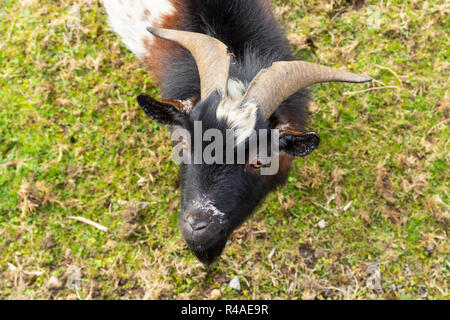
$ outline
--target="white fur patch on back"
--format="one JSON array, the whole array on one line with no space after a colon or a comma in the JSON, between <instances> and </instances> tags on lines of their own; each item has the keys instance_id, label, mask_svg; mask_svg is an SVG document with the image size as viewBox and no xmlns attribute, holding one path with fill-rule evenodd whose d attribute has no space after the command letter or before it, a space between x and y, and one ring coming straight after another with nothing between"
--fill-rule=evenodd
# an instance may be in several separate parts
<instances>
[{"instance_id":1,"label":"white fur patch on back","mask_svg":"<svg viewBox=\"0 0 450 320\"><path fill-rule=\"evenodd\" d=\"M244 83L237 79L229 78L227 87L228 99L218 107L216 115L218 120L226 120L229 126L235 131L236 145L244 141L248 137L250 136L254 128L256 122L257 108L257 103L248 103L244 105L238 105L245 92L247 87Z\"/></svg>"},{"instance_id":2,"label":"white fur patch on back","mask_svg":"<svg viewBox=\"0 0 450 320\"><path fill-rule=\"evenodd\" d=\"M175 9L172 5L170 0L102 0L108 16L109 24L116 33L119 34L125 44L140 60L149 54L146 44L149 45L153 42L153 36L145 28L149 26L158 27L165 15L173 14Z\"/></svg>"}]
</instances>

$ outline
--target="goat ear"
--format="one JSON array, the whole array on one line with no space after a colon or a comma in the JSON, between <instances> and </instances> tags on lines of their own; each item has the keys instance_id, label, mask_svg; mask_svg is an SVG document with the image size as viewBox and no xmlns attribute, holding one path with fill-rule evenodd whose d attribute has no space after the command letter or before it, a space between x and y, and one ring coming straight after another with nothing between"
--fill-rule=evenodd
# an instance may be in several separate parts
<instances>
[{"instance_id":1,"label":"goat ear","mask_svg":"<svg viewBox=\"0 0 450 320\"><path fill-rule=\"evenodd\" d=\"M186 118L186 113L182 110L180 110L180 103L175 103L177 102L167 100L161 101L156 100L146 94L142 94L137 97L137 101L139 105L147 116L153 120L162 124L167 125L183 125Z\"/></svg>"},{"instance_id":2,"label":"goat ear","mask_svg":"<svg viewBox=\"0 0 450 320\"><path fill-rule=\"evenodd\" d=\"M185 113L189 113L196 104L198 102L198 98L189 98L191 99L183 100L159 100L159 102L173 105L175 107L180 111Z\"/></svg>"},{"instance_id":3,"label":"goat ear","mask_svg":"<svg viewBox=\"0 0 450 320\"><path fill-rule=\"evenodd\" d=\"M297 133L287 132L280 135L280 152L291 156L298 157L303 157L308 155L318 147L320 140L319 136L315 132L301 133Z\"/></svg>"}]
</instances>

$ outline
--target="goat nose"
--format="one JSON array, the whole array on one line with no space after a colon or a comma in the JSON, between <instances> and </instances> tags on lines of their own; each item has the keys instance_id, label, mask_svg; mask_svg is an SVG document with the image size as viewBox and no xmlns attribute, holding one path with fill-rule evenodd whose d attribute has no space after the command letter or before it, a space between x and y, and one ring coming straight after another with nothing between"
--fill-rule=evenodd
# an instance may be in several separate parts
<instances>
[{"instance_id":1,"label":"goat nose","mask_svg":"<svg viewBox=\"0 0 450 320\"><path fill-rule=\"evenodd\" d=\"M196 208L186 211L183 215L183 217L180 223L181 230L185 239L189 245L200 246L203 248L211 244L216 240L217 234L220 230L218 225L211 216L210 212L206 210L198 210Z\"/></svg>"},{"instance_id":2,"label":"goat nose","mask_svg":"<svg viewBox=\"0 0 450 320\"><path fill-rule=\"evenodd\" d=\"M205 220L201 219L196 219L191 215L190 214L187 218L187 221L191 227L193 231L199 231L206 228L209 224L209 222Z\"/></svg>"}]
</instances>

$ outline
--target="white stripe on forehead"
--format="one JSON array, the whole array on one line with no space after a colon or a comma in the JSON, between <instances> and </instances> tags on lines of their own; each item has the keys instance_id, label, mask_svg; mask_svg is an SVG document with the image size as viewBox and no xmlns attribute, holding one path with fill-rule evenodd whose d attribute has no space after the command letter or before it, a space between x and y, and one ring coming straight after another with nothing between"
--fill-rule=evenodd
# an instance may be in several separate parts
<instances>
[{"instance_id":1,"label":"white stripe on forehead","mask_svg":"<svg viewBox=\"0 0 450 320\"><path fill-rule=\"evenodd\" d=\"M225 220L226 215L214 206L212 202L211 201L204 198L203 200L192 200L192 207L203 211L211 211L213 216L218 218L220 224L226 223L225 222L224 218Z\"/></svg>"},{"instance_id":2,"label":"white stripe on forehead","mask_svg":"<svg viewBox=\"0 0 450 320\"><path fill-rule=\"evenodd\" d=\"M228 99L218 107L216 115L218 120L224 120L227 122L231 129L235 130L236 145L246 140L246 138L250 136L256 123L257 107L256 103L248 103L242 106L238 104L246 91L247 85L237 79L229 78L227 87Z\"/></svg>"},{"instance_id":3,"label":"white stripe on forehead","mask_svg":"<svg viewBox=\"0 0 450 320\"><path fill-rule=\"evenodd\" d=\"M228 81L227 86L227 90L228 96L231 100L238 101L245 93L246 89L246 85L241 81L237 79L230 78Z\"/></svg>"}]
</instances>

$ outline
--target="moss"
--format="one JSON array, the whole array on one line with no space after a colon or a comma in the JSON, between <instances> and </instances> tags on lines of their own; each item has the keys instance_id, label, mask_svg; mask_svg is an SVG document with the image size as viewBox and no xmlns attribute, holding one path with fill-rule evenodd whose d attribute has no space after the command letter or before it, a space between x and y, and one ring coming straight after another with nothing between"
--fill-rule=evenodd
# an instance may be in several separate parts
<instances>
[{"instance_id":1,"label":"moss","mask_svg":"<svg viewBox=\"0 0 450 320\"><path fill-rule=\"evenodd\" d=\"M82 286L78 293L81 298L121 299L136 298L208 298L212 289L220 288L222 298L263 299L277 297L302 299L382 298L395 299L448 299L448 163L447 158L448 122L448 20L445 15L446 1L396 1L387 7L376 1L309 1L277 0L274 4L278 17L285 22L287 33L306 35L296 38L299 58L371 75L376 79L375 86L389 88L362 92L368 85L331 84L317 85L313 90L317 107L308 125L323 138L319 149L308 158L296 160L287 186L272 194L250 220L234 233L220 260L208 272L189 252L178 228L179 192L177 188L177 167L172 163L167 129L146 119L136 106L135 97L143 91L158 96L158 91L147 72L108 28L103 10L98 1L22 1L6 0L0 10L0 228L0 298L74 298L74 291L66 287L59 291L48 291L45 284L52 275L66 282L71 265L81 268ZM123 237L123 210L140 201L150 202L140 219L129 223L129 236ZM381 290L368 287L368 265L379 262ZM108 227L108 233L69 219L68 215L85 217ZM24 184L47 197L37 199L20 197ZM390 188L388 197L377 188L378 166L384 167L382 181ZM242 292L229 289L228 283L236 274L241 278ZM72 24L71 7L80 5L80 25ZM315 258L305 257L302 252L317 254ZM320 220L326 221L326 228L317 227ZM266 257L275 248L271 261Z\"/></svg>"}]
</instances>

